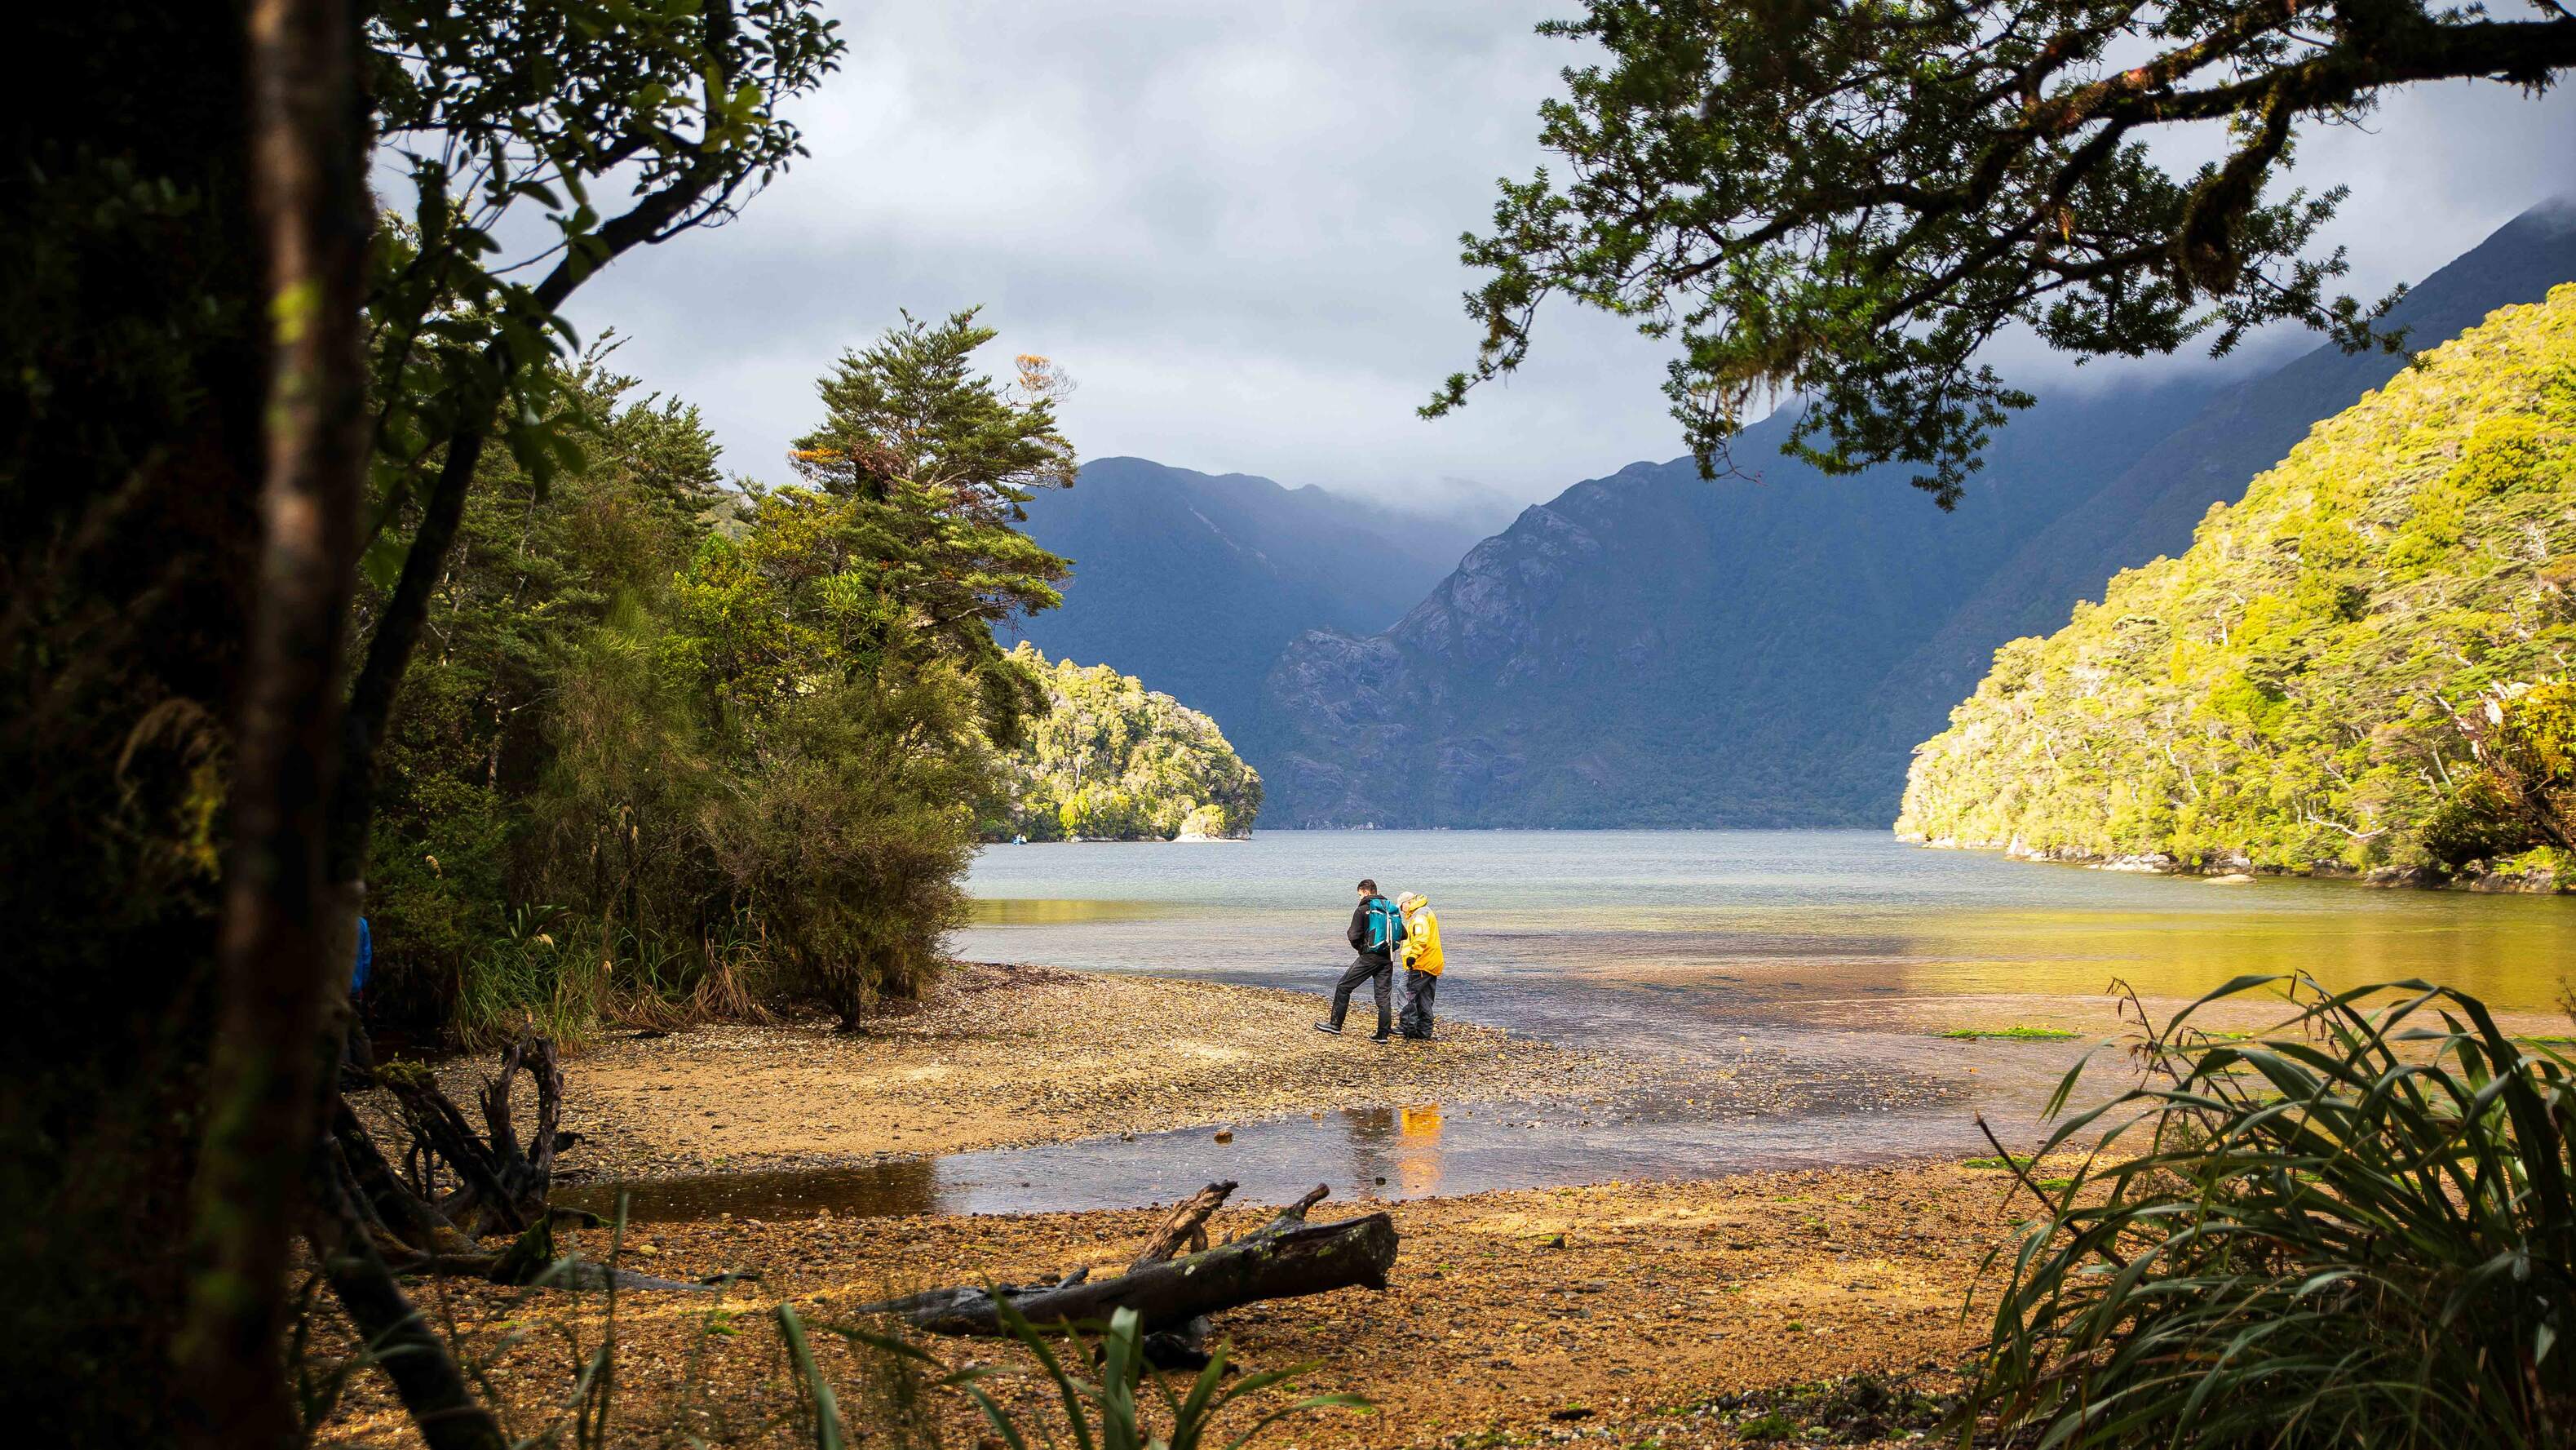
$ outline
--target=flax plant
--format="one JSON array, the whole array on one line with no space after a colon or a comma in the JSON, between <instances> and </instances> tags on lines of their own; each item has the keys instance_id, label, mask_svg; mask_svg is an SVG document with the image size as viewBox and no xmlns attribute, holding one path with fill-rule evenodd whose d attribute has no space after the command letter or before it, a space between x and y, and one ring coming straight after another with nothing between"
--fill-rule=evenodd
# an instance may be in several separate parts
<instances>
[{"instance_id":1,"label":"flax plant","mask_svg":"<svg viewBox=\"0 0 2576 1450\"><path fill-rule=\"evenodd\" d=\"M2562 1341L2576 1316L2576 1104L2567 1057L2509 1038L2480 1000L2417 980L2328 994L2306 978L2238 977L2141 1036L2138 1085L2085 1112L2066 1111L2086 1064L2066 1074L2048 1108L2055 1125L2038 1154L2091 1149L2063 1187L2017 1174L2048 1210L1987 1262L2004 1277L1987 1354L1958 1430L2034 1446L2562 1446L2576 1433L2576 1365ZM2211 1003L2286 991L2295 1011L2274 1033L2234 1041L2197 1030L2191 1019Z\"/></svg>"}]
</instances>

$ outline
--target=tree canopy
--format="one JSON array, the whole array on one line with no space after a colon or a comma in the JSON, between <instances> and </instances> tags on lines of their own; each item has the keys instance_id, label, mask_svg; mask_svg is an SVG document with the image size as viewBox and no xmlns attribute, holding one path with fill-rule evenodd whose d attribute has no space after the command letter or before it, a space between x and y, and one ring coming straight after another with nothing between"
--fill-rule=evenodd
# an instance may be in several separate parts
<instances>
[{"instance_id":1,"label":"tree canopy","mask_svg":"<svg viewBox=\"0 0 2576 1450\"><path fill-rule=\"evenodd\" d=\"M789 462L814 492L773 506L800 511L842 540L819 555L834 560L831 599L845 621L869 616L869 637L880 645L898 630L932 642L979 674L989 728L1005 743L1017 739L1020 719L1044 703L1032 675L1004 658L990 627L1061 603L1055 586L1071 566L1016 530L1036 489L1072 486L1076 470L1073 448L1056 428L1054 405L1071 384L1046 358L1022 354L1009 386L974 370L972 354L999 335L968 308L933 326L908 314L869 348L846 353L817 385L827 414L819 427L794 442ZM874 649L853 634L844 649Z\"/></svg>"},{"instance_id":2,"label":"tree canopy","mask_svg":"<svg viewBox=\"0 0 2576 1450\"><path fill-rule=\"evenodd\" d=\"M1665 388L1705 476L1715 476L1751 408L1789 394L1805 409L1787 448L1837 472L1902 459L1945 508L1956 500L1992 428L2031 399L1979 359L1982 346L2017 327L2078 358L2162 354L2204 335L2221 354L2263 324L2289 320L2325 330L2349 349L2404 345L2371 325L2383 310L2332 290L2346 259L2310 247L2346 192L2277 191L2302 130L2364 117L2390 88L2440 79L2490 79L2538 94L2576 63L2576 15L2560 0L2506 0L2521 18L2402 0L1592 0L1584 17L1540 29L1607 49L1608 61L1566 71L1570 95L1542 106L1542 141L1566 160L1569 176L1503 182L1490 235L1465 237L1467 262L1493 274L1466 302L1485 334L1474 368L1450 377L1423 412L1437 417L1527 357L1535 309L1553 293L1633 319L1648 336L1678 343ZM2178 177L2149 155L2144 138L2193 122L2223 133L2224 157Z\"/></svg>"},{"instance_id":3,"label":"tree canopy","mask_svg":"<svg viewBox=\"0 0 2576 1450\"><path fill-rule=\"evenodd\" d=\"M844 47L812 0L278 0L217 6L163 2L50 9L23 27L23 49L51 57L0 127L13 185L0 228L15 264L0 282L0 581L0 769L16 782L0 837L0 897L31 948L10 958L9 1059L45 1065L0 1093L0 1209L25 1228L0 1263L18 1289L0 1315L0 1404L36 1434L71 1441L282 1442L294 1408L273 1373L285 1315L284 1251L303 1214L322 1061L312 1040L343 1001L381 761L403 687L493 439L539 495L598 432L559 309L623 252L727 219L802 149L782 108L820 83ZM327 1256L438 1444L501 1442L378 1260ZM349 607L360 540L371 590Z\"/></svg>"},{"instance_id":4,"label":"tree canopy","mask_svg":"<svg viewBox=\"0 0 2576 1450\"><path fill-rule=\"evenodd\" d=\"M1083 667L1069 660L1050 661L1025 641L1012 651L1011 659L1042 682L1050 707L1025 744L1004 757L997 787L984 806L982 831L991 838L1165 840L1179 836L1232 837L1248 834L1262 804L1260 775L1240 759L1213 719L1105 665Z\"/></svg>"}]
</instances>

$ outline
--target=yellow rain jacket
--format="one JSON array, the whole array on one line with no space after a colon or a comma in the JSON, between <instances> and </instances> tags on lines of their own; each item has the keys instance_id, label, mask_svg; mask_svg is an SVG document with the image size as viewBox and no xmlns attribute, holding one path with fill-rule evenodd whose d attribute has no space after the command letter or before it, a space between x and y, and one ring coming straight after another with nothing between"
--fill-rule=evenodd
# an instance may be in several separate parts
<instances>
[{"instance_id":1,"label":"yellow rain jacket","mask_svg":"<svg viewBox=\"0 0 2576 1450\"><path fill-rule=\"evenodd\" d=\"M1406 923L1407 936L1401 945L1404 966L1436 977L1443 972L1444 960L1437 917L1429 908L1426 898L1417 893L1407 893L1397 903Z\"/></svg>"}]
</instances>

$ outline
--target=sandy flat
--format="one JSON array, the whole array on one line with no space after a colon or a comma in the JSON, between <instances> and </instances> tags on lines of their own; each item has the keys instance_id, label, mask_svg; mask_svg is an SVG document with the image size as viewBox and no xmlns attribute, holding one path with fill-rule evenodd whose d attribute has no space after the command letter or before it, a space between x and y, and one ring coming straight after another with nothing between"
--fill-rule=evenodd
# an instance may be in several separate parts
<instances>
[{"instance_id":1,"label":"sandy flat","mask_svg":"<svg viewBox=\"0 0 2576 1450\"><path fill-rule=\"evenodd\" d=\"M714 1026L648 1038L615 1035L566 1062L565 1124L587 1139L563 1161L577 1175L629 1177L728 1169L827 1165L1243 1121L1385 1101L1461 1102L1608 1093L1634 1085L1644 1067L1627 1058L1555 1045L1460 1021L1443 1022L1433 1043L1369 1043L1369 1014L1356 1010L1344 1037L1311 1030L1325 1004L1321 996L1194 981L970 963L951 973L924 1009L876 1018L865 1034L835 1034L825 1022L770 1027ZM483 1067L462 1061L441 1070L461 1102Z\"/></svg>"}]
</instances>

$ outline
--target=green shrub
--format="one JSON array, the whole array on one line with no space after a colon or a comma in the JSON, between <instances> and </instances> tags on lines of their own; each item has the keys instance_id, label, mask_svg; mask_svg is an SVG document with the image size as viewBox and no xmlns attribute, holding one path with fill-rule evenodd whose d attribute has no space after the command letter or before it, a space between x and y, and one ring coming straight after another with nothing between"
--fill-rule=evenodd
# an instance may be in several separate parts
<instances>
[{"instance_id":1,"label":"green shrub","mask_svg":"<svg viewBox=\"0 0 2576 1450\"><path fill-rule=\"evenodd\" d=\"M766 932L766 953L793 986L825 1004L853 1031L881 995L914 996L935 968L941 936L966 918L961 879L974 847L970 802L987 780L968 685L955 671L929 669L886 686L867 681L803 696L784 709L751 767L744 770L707 815L705 826L719 871Z\"/></svg>"},{"instance_id":2,"label":"green shrub","mask_svg":"<svg viewBox=\"0 0 2576 1450\"><path fill-rule=\"evenodd\" d=\"M2006 1255L1989 1350L1967 1408L2011 1443L2102 1446L2552 1446L2576 1433L2576 1361L2560 1342L2576 1324L2576 1075L2566 1057L2517 1045L2474 998L2416 981L2328 996L2303 980L2286 983L2300 1008L2262 1041L2218 1041L2191 1028L2190 1016L2206 1002L2282 990L2282 978L2244 977L2201 1000L2138 1044L2141 1084L2084 1113L2065 1112L2084 1067L2069 1072L2049 1107L2057 1125L2039 1153L2065 1152L2098 1132L2092 1158L2061 1187L2033 1185L2050 1209Z\"/></svg>"}]
</instances>

